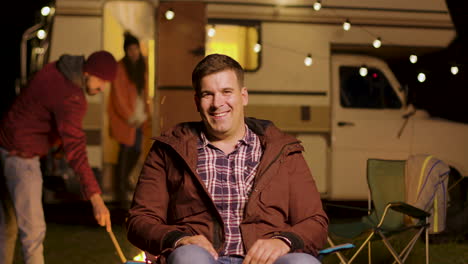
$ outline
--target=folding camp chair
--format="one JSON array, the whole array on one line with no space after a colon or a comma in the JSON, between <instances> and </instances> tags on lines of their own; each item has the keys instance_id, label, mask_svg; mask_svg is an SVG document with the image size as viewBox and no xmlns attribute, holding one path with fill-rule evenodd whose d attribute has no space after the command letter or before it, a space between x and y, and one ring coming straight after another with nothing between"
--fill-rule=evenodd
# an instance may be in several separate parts
<instances>
[{"instance_id":1,"label":"folding camp chair","mask_svg":"<svg viewBox=\"0 0 468 264\"><path fill-rule=\"evenodd\" d=\"M421 234L425 231L426 255L426 263L429 263L428 230L428 221L429 213L405 203L405 169L405 160L391 160L369 159L367 163L367 180L370 193L369 196L369 202L368 215L363 217L359 222L336 224L330 224L328 242L332 247L336 243L332 240L340 238L355 240L360 239L365 239L362 243L348 260L341 252L337 252L338 257L342 263L351 263L363 250L366 245L368 246L368 253L369 263L371 263L371 241L381 240L394 258L396 263L404 263L417 241ZM393 235L412 230L413 235L399 255L390 242L390 239ZM418 220L416 224L408 223L411 221L405 221L405 217L411 217Z\"/></svg>"}]
</instances>

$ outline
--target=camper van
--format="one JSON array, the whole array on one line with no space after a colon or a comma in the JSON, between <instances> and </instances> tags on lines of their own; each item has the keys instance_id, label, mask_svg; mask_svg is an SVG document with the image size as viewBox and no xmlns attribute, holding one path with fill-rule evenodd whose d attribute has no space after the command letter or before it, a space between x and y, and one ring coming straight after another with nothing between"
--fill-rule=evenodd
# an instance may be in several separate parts
<instances>
[{"instance_id":1,"label":"camper van","mask_svg":"<svg viewBox=\"0 0 468 264\"><path fill-rule=\"evenodd\" d=\"M199 120L193 101L193 91L191 87L191 72L196 63L209 53L225 53L237 59L246 70L245 83L249 92L249 103L245 110L248 116L272 120L279 128L298 137L306 148L304 154L323 199L339 201L358 201L367 199L366 162L368 158L405 159L410 155L420 153L430 154L444 161L455 171L464 176L468 176L468 125L430 116L427 112L408 103L406 84L400 83L385 58L391 55L388 50L406 51L408 55L419 50L444 48L454 39L455 31L443 0L419 1L349 1L339 0L317 1L293 0L148 1L56 0L54 17L48 36L47 60L54 60L64 53L87 55L98 49L109 50L119 59L123 56L123 32L128 30L140 38L144 53L148 57L150 76L150 94L153 112L151 135L157 135L163 130L179 122ZM101 96L89 98L89 110L84 122L88 138L88 153L90 162L100 178L104 190L111 190L112 166L115 161L115 142L109 137L106 110L108 91ZM108 191L106 199L112 200L112 192Z\"/></svg>"}]
</instances>

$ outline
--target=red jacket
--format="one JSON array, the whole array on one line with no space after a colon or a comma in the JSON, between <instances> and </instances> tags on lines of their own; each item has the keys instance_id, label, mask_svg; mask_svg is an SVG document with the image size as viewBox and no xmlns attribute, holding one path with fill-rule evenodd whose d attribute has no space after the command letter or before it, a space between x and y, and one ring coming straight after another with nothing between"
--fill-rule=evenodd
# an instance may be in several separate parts
<instances>
[{"instance_id":1,"label":"red jacket","mask_svg":"<svg viewBox=\"0 0 468 264\"><path fill-rule=\"evenodd\" d=\"M202 125L198 123L185 123L157 138L147 158L138 182L127 222L127 234L129 241L139 248L153 255L160 255L159 261L165 262L165 256L173 250L173 243L185 235L204 235L213 245L216 250L222 250L224 241L224 223L203 183L196 171L197 163L197 137ZM242 222L240 226L245 250L248 251L256 240L269 238L276 234L286 237L292 242L292 252L304 252L317 255L317 251L325 245L328 231L328 219L322 208L322 204L313 178L302 154L303 148L297 139L281 132L270 122L247 118L246 122L250 129L259 136L264 152L256 175L252 193L247 203Z\"/></svg>"},{"instance_id":2,"label":"red jacket","mask_svg":"<svg viewBox=\"0 0 468 264\"><path fill-rule=\"evenodd\" d=\"M87 103L82 85L83 84L82 67L85 58L81 56L67 56L61 73L58 68L56 62L48 63L36 74L27 87L22 90L0 124L0 146L8 151L13 155L18 155L24 157L42 156L46 155L52 146L61 141L67 160L80 179L84 196L89 199L92 194L102 193L88 162L86 147L86 138L81 124L87 110Z\"/></svg>"}]
</instances>

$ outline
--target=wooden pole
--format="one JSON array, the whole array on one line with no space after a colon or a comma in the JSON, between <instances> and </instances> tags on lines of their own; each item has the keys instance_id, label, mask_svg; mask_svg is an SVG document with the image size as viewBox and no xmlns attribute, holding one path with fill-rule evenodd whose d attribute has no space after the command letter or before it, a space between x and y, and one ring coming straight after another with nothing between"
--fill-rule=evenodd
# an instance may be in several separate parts
<instances>
[{"instance_id":1,"label":"wooden pole","mask_svg":"<svg viewBox=\"0 0 468 264\"><path fill-rule=\"evenodd\" d=\"M119 244L118 243L112 230L111 230L108 232L115 247L120 258L123 264L124 263L126 262L126 259L121 249Z\"/></svg>"}]
</instances>

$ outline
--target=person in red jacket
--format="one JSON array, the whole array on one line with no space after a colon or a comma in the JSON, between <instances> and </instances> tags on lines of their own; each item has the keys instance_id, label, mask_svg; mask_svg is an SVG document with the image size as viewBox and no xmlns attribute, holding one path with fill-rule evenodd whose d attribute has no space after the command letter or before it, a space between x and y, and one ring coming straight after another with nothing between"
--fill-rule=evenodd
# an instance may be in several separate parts
<instances>
[{"instance_id":1,"label":"person in red jacket","mask_svg":"<svg viewBox=\"0 0 468 264\"><path fill-rule=\"evenodd\" d=\"M34 75L27 87L22 90L0 124L0 153L1 159L0 182L0 260L5 264L13 263L14 251L18 230L22 246L23 258L27 264L44 264L43 245L46 228L42 203L42 177L39 158L45 156L57 141L61 142L67 161L79 177L84 198L91 200L94 215L99 225L106 226L107 230L111 231L110 213L101 196L101 190L89 164L86 151L86 137L81 125L87 109L87 103L85 94L92 95L98 94L115 78L117 65L115 58L108 51L95 51L86 60L84 56L63 55L57 60L46 65Z\"/></svg>"},{"instance_id":2,"label":"person in red jacket","mask_svg":"<svg viewBox=\"0 0 468 264\"><path fill-rule=\"evenodd\" d=\"M237 61L226 55L212 54L204 58L195 68L192 74L192 83L195 90L195 102L201 117L201 122L184 122L162 133L155 141L148 155L138 181L126 224L128 241L149 254L158 256L157 263L181 264L220 264L224 263L241 264L318 264L317 253L325 244L328 232L328 218L322 207L320 196L309 168L302 154L304 148L298 139L278 129L272 122L244 116L244 107L248 102L248 93L243 81L243 70Z\"/></svg>"}]
</instances>

